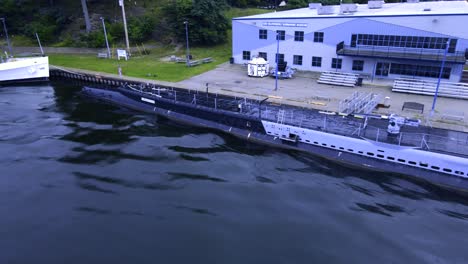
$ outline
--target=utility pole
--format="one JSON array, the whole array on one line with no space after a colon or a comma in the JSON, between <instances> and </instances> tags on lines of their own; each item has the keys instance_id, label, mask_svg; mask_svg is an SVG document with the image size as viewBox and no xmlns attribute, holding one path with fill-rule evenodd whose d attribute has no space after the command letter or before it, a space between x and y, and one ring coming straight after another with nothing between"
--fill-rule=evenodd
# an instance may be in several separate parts
<instances>
[{"instance_id":1,"label":"utility pole","mask_svg":"<svg viewBox=\"0 0 468 264\"><path fill-rule=\"evenodd\" d=\"M188 29L188 21L184 21L185 28L186 34L186 61L187 67L190 67L190 53L189 46Z\"/></svg>"},{"instance_id":2,"label":"utility pole","mask_svg":"<svg viewBox=\"0 0 468 264\"><path fill-rule=\"evenodd\" d=\"M279 56L279 43L280 35L278 31L276 32L277 44L276 61L275 79L275 91L279 90L278 89L278 72Z\"/></svg>"},{"instance_id":3,"label":"utility pole","mask_svg":"<svg viewBox=\"0 0 468 264\"><path fill-rule=\"evenodd\" d=\"M444 54L442 62L441 67L439 74L438 80L435 92L431 109L431 117L433 116L435 109L436 102L438 94L440 84L444 69L446 60L446 58L450 42L450 39L448 39L445 47Z\"/></svg>"},{"instance_id":4,"label":"utility pole","mask_svg":"<svg viewBox=\"0 0 468 264\"><path fill-rule=\"evenodd\" d=\"M89 12L88 12L86 0L81 0L82 7L84 15L85 20L86 32L87 33L89 33L91 30L91 25L89 16Z\"/></svg>"},{"instance_id":5,"label":"utility pole","mask_svg":"<svg viewBox=\"0 0 468 264\"><path fill-rule=\"evenodd\" d=\"M38 33L36 31L35 35L37 39L39 47L40 47L41 53L44 57L44 52L42 47Z\"/></svg>"},{"instance_id":6,"label":"utility pole","mask_svg":"<svg viewBox=\"0 0 468 264\"><path fill-rule=\"evenodd\" d=\"M124 27L125 36L126 40L127 53L129 54L130 53L130 49L128 36L127 25L125 11L124 4L124 0L119 0L119 4L122 8L122 12Z\"/></svg>"},{"instance_id":7,"label":"utility pole","mask_svg":"<svg viewBox=\"0 0 468 264\"><path fill-rule=\"evenodd\" d=\"M6 26L5 18L1 17L3 18L0 18L1 21L2 19L3 25L3 26L6 38L9 51L10 52L9 56L12 56L12 50L11 45L8 34Z\"/></svg>"},{"instance_id":8,"label":"utility pole","mask_svg":"<svg viewBox=\"0 0 468 264\"><path fill-rule=\"evenodd\" d=\"M108 41L106 29L104 19L105 18L101 17L100 18L102 22L104 33L106 43L108 54L108 58L111 58L111 54Z\"/></svg>"}]
</instances>

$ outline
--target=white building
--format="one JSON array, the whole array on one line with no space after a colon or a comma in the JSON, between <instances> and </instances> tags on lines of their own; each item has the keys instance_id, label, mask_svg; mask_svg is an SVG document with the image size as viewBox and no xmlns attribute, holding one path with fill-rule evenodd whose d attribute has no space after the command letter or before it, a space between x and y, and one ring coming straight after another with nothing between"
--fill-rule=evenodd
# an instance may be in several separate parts
<instances>
[{"instance_id":1,"label":"white building","mask_svg":"<svg viewBox=\"0 0 468 264\"><path fill-rule=\"evenodd\" d=\"M325 71L333 70L358 73L372 78L395 78L399 77L438 78L442 63L445 57L445 65L442 76L445 81L459 82L468 54L468 3L464 1L419 2L411 0L411 2L386 4L381 1L369 1L369 4L344 4L336 6L321 6L321 4L311 4L306 8L236 18L232 19L232 37L233 41L232 56L235 63L245 63L255 56L261 56L273 63L279 46L279 61L287 61L288 66L307 71Z\"/></svg>"}]
</instances>

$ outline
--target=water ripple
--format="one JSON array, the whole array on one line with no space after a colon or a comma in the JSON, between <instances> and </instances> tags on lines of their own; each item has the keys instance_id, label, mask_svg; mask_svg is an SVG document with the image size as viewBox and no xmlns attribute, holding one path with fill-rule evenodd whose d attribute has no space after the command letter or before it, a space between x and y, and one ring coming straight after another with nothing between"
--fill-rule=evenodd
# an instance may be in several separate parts
<instances>
[{"instance_id":1,"label":"water ripple","mask_svg":"<svg viewBox=\"0 0 468 264\"><path fill-rule=\"evenodd\" d=\"M348 183L343 183L344 185L349 187L353 190L366 195L369 196L373 197L374 196L373 191L370 190L360 186L354 184Z\"/></svg>"},{"instance_id":2,"label":"water ripple","mask_svg":"<svg viewBox=\"0 0 468 264\"><path fill-rule=\"evenodd\" d=\"M218 215L206 209L196 208L186 206L182 206L180 205L178 206L173 206L178 209L187 210L196 214L199 214L212 216L216 216Z\"/></svg>"},{"instance_id":3,"label":"water ripple","mask_svg":"<svg viewBox=\"0 0 468 264\"><path fill-rule=\"evenodd\" d=\"M207 175L196 174L182 173L170 172L167 174L171 175L170 179L168 180L173 181L175 181L184 179L195 180L203 180L215 182L227 182L227 180L219 178L207 176Z\"/></svg>"},{"instance_id":4,"label":"water ripple","mask_svg":"<svg viewBox=\"0 0 468 264\"><path fill-rule=\"evenodd\" d=\"M75 177L79 180L84 181L93 181L129 188L138 188L152 190L174 190L181 189L181 187L174 186L166 184L160 183L147 183L136 181L132 181L115 178L111 177L107 177L90 174L81 172L74 172Z\"/></svg>"},{"instance_id":5,"label":"water ripple","mask_svg":"<svg viewBox=\"0 0 468 264\"><path fill-rule=\"evenodd\" d=\"M107 215L111 214L111 211L103 209L96 208L90 207L77 207L79 208L75 208L75 210L83 212L92 213L96 214Z\"/></svg>"},{"instance_id":6,"label":"water ripple","mask_svg":"<svg viewBox=\"0 0 468 264\"><path fill-rule=\"evenodd\" d=\"M108 164L113 164L125 159L133 160L146 161L164 161L170 159L170 157L162 156L147 156L132 154L125 153L121 151L117 150L85 150L81 148L76 148L73 150L82 152L78 155L72 156L68 155L59 159L60 162L70 163L77 164L98 164L104 162Z\"/></svg>"},{"instance_id":7,"label":"water ripple","mask_svg":"<svg viewBox=\"0 0 468 264\"><path fill-rule=\"evenodd\" d=\"M256 180L259 182L264 183L276 183L275 181L266 177L260 176L256 176Z\"/></svg>"},{"instance_id":8,"label":"water ripple","mask_svg":"<svg viewBox=\"0 0 468 264\"><path fill-rule=\"evenodd\" d=\"M184 154L180 154L180 157L185 160L190 161L198 162L199 161L210 161L210 160L206 158L200 157Z\"/></svg>"},{"instance_id":9,"label":"water ripple","mask_svg":"<svg viewBox=\"0 0 468 264\"><path fill-rule=\"evenodd\" d=\"M468 214L459 213L454 211L441 209L437 209L438 212L447 216L461 220L467 220L468 222Z\"/></svg>"},{"instance_id":10,"label":"water ripple","mask_svg":"<svg viewBox=\"0 0 468 264\"><path fill-rule=\"evenodd\" d=\"M118 194L114 191L110 190L99 187L93 184L89 183L81 182L83 183L79 183L79 186L83 189L91 191L101 192L101 193Z\"/></svg>"},{"instance_id":11,"label":"water ripple","mask_svg":"<svg viewBox=\"0 0 468 264\"><path fill-rule=\"evenodd\" d=\"M169 146L168 149L178 152L185 153L196 154L194 153L203 154L216 153L223 152L227 152L228 150L223 146L209 147L201 148L203 147L197 148L193 147L173 146Z\"/></svg>"}]
</instances>

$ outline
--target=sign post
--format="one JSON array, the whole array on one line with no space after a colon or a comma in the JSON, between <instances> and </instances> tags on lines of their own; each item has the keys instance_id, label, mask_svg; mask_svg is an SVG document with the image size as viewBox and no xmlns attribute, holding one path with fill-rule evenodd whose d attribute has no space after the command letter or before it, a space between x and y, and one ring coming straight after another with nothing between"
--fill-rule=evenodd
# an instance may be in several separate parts
<instances>
[{"instance_id":1,"label":"sign post","mask_svg":"<svg viewBox=\"0 0 468 264\"><path fill-rule=\"evenodd\" d=\"M121 49L117 49L117 56L119 61L121 57L125 58L126 61L128 59L128 55L126 51L126 50Z\"/></svg>"}]
</instances>

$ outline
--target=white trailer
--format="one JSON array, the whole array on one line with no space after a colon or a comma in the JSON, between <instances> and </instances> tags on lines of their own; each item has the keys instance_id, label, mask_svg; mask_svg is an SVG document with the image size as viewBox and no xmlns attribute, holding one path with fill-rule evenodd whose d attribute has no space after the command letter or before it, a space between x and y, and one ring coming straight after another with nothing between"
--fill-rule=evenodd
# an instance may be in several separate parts
<instances>
[{"instance_id":1,"label":"white trailer","mask_svg":"<svg viewBox=\"0 0 468 264\"><path fill-rule=\"evenodd\" d=\"M265 61L265 59L261 57L255 57L250 61L249 60L247 70L248 76L259 77L261 77L268 76L269 72L269 65L268 61Z\"/></svg>"}]
</instances>

